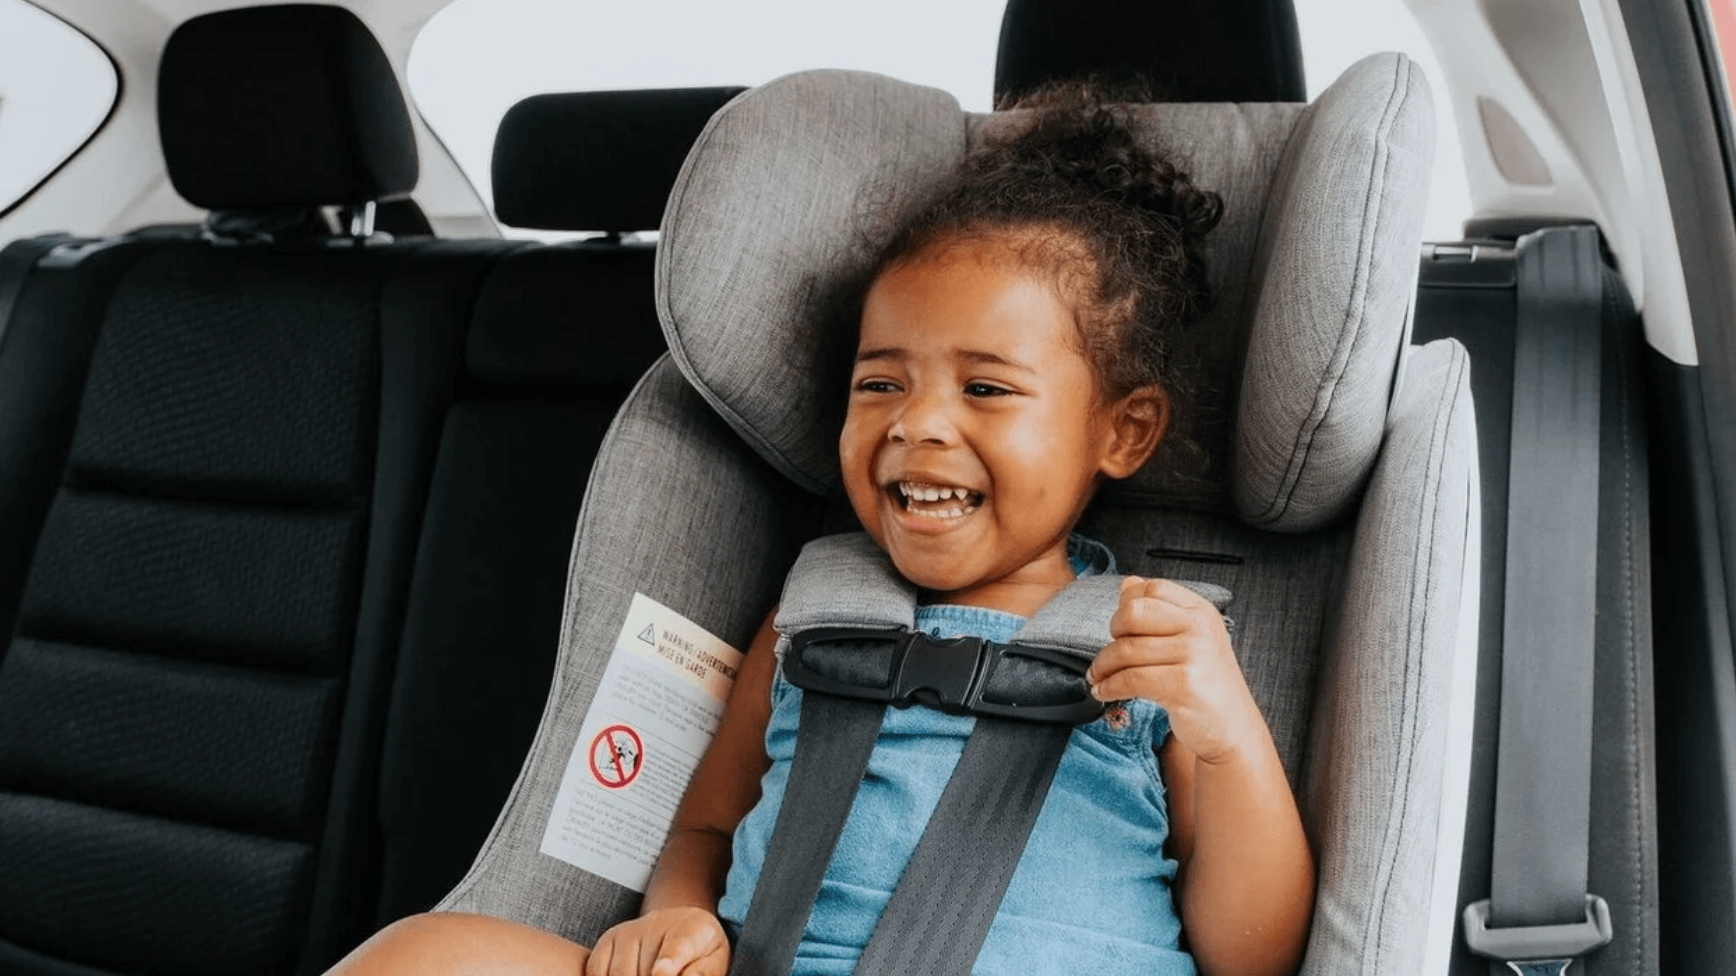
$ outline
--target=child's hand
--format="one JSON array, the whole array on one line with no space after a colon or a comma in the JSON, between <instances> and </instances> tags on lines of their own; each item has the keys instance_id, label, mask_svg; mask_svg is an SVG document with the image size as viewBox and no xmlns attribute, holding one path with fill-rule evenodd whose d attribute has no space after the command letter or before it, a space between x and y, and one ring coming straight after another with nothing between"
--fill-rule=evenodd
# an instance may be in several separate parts
<instances>
[{"instance_id":1,"label":"child's hand","mask_svg":"<svg viewBox=\"0 0 1736 976\"><path fill-rule=\"evenodd\" d=\"M1258 743L1266 727L1237 662L1221 615L1208 600L1173 582L1128 576L1121 585L1120 604L1110 623L1112 640L1096 658L1087 676L1094 696L1106 702L1140 697L1163 705L1169 713L1172 731L1182 746L1208 764L1225 761L1246 744Z\"/></svg>"},{"instance_id":2,"label":"child's hand","mask_svg":"<svg viewBox=\"0 0 1736 976\"><path fill-rule=\"evenodd\" d=\"M585 967L585 976L725 976L730 960L729 945L721 923L714 914L699 908L671 908L651 912L613 927L604 933L591 953Z\"/></svg>"}]
</instances>

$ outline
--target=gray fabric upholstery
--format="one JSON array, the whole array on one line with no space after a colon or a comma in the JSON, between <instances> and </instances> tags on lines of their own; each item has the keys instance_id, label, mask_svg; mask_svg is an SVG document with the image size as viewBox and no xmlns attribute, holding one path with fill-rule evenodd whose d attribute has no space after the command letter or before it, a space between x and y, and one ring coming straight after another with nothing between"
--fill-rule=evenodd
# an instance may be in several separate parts
<instances>
[{"instance_id":1,"label":"gray fabric upholstery","mask_svg":"<svg viewBox=\"0 0 1736 976\"><path fill-rule=\"evenodd\" d=\"M805 546L784 587L775 624L781 635L820 626L914 627L914 612L918 599L917 587L898 575L890 560L866 532L825 536ZM1078 653L1083 643L1089 643L1092 654L1112 639L1107 625L1119 602L1120 575L1104 575L1080 579L1048 602L1021 627L1013 640ZM1228 602L1228 594L1210 584L1189 584L1220 606Z\"/></svg>"},{"instance_id":2,"label":"gray fabric upholstery","mask_svg":"<svg viewBox=\"0 0 1736 976\"><path fill-rule=\"evenodd\" d=\"M1237 428L1236 501L1241 515L1253 524L1284 530L1310 529L1341 513L1353 498L1380 443L1392 374L1416 280L1416 255L1433 153L1433 114L1427 86L1415 64L1400 56L1374 56L1357 64L1306 109L1291 136L1268 207L1256 268L1258 277Z\"/></svg>"},{"instance_id":3,"label":"gray fabric upholstery","mask_svg":"<svg viewBox=\"0 0 1736 976\"><path fill-rule=\"evenodd\" d=\"M1244 431L1233 468L1243 480L1234 493L1246 517L1269 528L1308 529L1336 517L1361 487L1377 446L1416 267L1408 242L1417 240L1432 148L1432 116L1426 84L1408 58L1374 55L1355 65L1313 105L1157 105L1133 109L1139 124L1204 186L1225 196L1226 218L1205 247L1219 302L1184 353L1205 375L1233 376L1250 341L1240 411ZM835 434L813 404L831 396L810 325L826 321L830 284L861 263L876 238L878 216L901 189L919 185L958 159L995 119L963 113L946 93L859 72L821 71L788 76L741 96L712 118L671 193L658 260L659 308L673 355L708 401L781 472L814 491L836 485ZM1207 511L1228 509L1233 383L1209 389L1182 423L1205 455L1162 450L1145 471L1117 490L1122 496ZM1281 155L1294 172L1272 187Z\"/></svg>"},{"instance_id":4,"label":"gray fabric upholstery","mask_svg":"<svg viewBox=\"0 0 1736 976\"><path fill-rule=\"evenodd\" d=\"M1079 531L1109 542L1123 571L1150 578L1197 580L1217 585L1234 596L1223 613L1233 623L1232 639L1249 686L1267 721L1292 784L1300 782L1318 664L1318 650L1330 597L1337 590L1350 540L1349 526L1339 525L1315 533L1278 537L1233 519L1100 501L1087 515Z\"/></svg>"},{"instance_id":5,"label":"gray fabric upholstery","mask_svg":"<svg viewBox=\"0 0 1736 976\"><path fill-rule=\"evenodd\" d=\"M1326 636L1301 799L1319 864L1317 907L1304 974L1410 974L1424 970L1431 913L1453 908L1432 903L1443 798L1453 792L1447 781L1452 685L1467 544L1476 524L1471 510L1477 504L1475 427L1468 386L1468 356L1456 342L1440 341L1412 351L1407 384L1394 406L1381 456L1359 511L1350 561L1338 592L1341 609Z\"/></svg>"},{"instance_id":6,"label":"gray fabric upholstery","mask_svg":"<svg viewBox=\"0 0 1736 976\"><path fill-rule=\"evenodd\" d=\"M965 149L966 118L950 94L860 72L817 71L787 76L743 94L715 116L695 144L666 207L657 262L658 307L673 356L712 406L784 475L816 492L837 483L836 436L811 407L823 396L809 330L827 283L863 258L861 202L876 195L876 187L907 185L932 178L958 159Z\"/></svg>"},{"instance_id":7,"label":"gray fabric upholstery","mask_svg":"<svg viewBox=\"0 0 1736 976\"><path fill-rule=\"evenodd\" d=\"M636 910L638 895L538 851L568 756L635 591L671 607L739 649L745 649L780 590L786 570L815 523L801 514L814 507L735 439L665 358L653 367L626 402L599 451L577 527L555 675L543 720L505 809L468 875L439 907L514 918L590 945L605 927Z\"/></svg>"}]
</instances>

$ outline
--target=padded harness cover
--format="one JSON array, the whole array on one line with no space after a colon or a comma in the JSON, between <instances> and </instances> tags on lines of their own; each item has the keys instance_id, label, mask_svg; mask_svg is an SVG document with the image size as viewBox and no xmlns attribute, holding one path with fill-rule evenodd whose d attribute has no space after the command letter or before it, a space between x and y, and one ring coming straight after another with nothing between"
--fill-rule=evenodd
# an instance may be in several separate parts
<instances>
[{"instance_id":1,"label":"padded harness cover","mask_svg":"<svg viewBox=\"0 0 1736 976\"><path fill-rule=\"evenodd\" d=\"M818 627L913 628L918 589L897 572L890 559L866 532L821 537L806 544L789 575L774 623L781 637ZM1104 574L1076 579L1033 614L1014 637L1020 643L1061 649L1090 660L1110 641L1109 621L1119 605L1120 575ZM1214 584L1179 581L1223 611L1231 599L1230 591Z\"/></svg>"}]
</instances>

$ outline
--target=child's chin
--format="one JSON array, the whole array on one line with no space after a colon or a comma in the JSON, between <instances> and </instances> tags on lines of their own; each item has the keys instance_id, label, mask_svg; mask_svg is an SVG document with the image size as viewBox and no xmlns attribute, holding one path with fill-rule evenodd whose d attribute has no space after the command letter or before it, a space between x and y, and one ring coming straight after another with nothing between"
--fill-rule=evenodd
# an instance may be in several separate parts
<instances>
[{"instance_id":1,"label":"child's chin","mask_svg":"<svg viewBox=\"0 0 1736 976\"><path fill-rule=\"evenodd\" d=\"M902 557L896 552L892 554L893 565L905 579L923 591L939 593L951 593L967 588L976 582L969 574L949 567L936 566L931 560Z\"/></svg>"}]
</instances>

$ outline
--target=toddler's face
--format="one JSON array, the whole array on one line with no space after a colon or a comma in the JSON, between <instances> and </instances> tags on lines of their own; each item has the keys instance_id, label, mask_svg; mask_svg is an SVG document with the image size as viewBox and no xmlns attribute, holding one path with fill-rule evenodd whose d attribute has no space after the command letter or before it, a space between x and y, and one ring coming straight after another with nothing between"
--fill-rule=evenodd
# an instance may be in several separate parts
<instances>
[{"instance_id":1,"label":"toddler's face","mask_svg":"<svg viewBox=\"0 0 1736 976\"><path fill-rule=\"evenodd\" d=\"M945 600L1028 613L1073 578L1064 547L1100 476L1125 477L1142 462L1150 447L1130 458L1116 416L1120 405L1100 402L1092 366L1080 350L1073 313L1042 275L1022 269L990 240L958 243L882 273L867 295L840 451L844 484L856 515L906 578Z\"/></svg>"}]
</instances>

